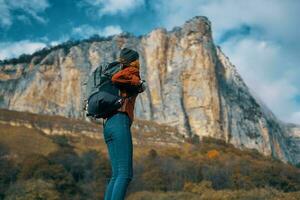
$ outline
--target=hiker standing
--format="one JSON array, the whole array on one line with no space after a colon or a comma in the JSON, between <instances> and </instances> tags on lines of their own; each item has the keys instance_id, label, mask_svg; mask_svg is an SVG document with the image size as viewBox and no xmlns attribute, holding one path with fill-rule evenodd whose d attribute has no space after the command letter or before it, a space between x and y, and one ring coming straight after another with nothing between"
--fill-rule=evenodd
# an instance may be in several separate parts
<instances>
[{"instance_id":1,"label":"hiker standing","mask_svg":"<svg viewBox=\"0 0 300 200\"><path fill-rule=\"evenodd\" d=\"M139 55L136 51L126 48L125 48L120 51L119 61L122 66L122 69L113 75L111 79L112 83L117 85L120 90L120 96L129 98L122 99L122 106L110 114L106 119L103 130L105 142L107 146L112 169L112 175L105 192L105 200L123 200L125 197L127 188L133 176L133 148L131 130L131 126L134 119L134 107L136 98L140 92L145 91L145 83L141 80L139 72L140 65L139 64Z\"/></svg>"}]
</instances>

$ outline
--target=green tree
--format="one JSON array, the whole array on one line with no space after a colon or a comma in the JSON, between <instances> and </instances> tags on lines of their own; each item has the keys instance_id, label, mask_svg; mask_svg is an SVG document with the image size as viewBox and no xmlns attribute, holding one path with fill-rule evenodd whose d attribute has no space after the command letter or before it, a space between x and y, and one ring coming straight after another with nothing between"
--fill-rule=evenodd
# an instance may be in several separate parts
<instances>
[{"instance_id":1,"label":"green tree","mask_svg":"<svg viewBox=\"0 0 300 200\"><path fill-rule=\"evenodd\" d=\"M0 199L3 199L5 191L8 189L9 185L13 184L16 180L17 174L18 172L18 168L14 161L11 159L9 153L9 149L4 145L0 144Z\"/></svg>"}]
</instances>

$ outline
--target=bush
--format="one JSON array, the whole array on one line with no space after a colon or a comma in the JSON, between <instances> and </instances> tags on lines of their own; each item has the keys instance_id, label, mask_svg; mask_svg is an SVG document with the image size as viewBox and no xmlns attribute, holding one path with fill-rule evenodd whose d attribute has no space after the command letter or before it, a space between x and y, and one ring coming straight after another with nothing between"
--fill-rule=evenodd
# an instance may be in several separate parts
<instances>
[{"instance_id":1,"label":"bush","mask_svg":"<svg viewBox=\"0 0 300 200\"><path fill-rule=\"evenodd\" d=\"M183 191L188 192L199 194L203 194L205 192L209 191L213 192L212 184L211 181L203 181L199 183L186 182L184 185Z\"/></svg>"},{"instance_id":2,"label":"bush","mask_svg":"<svg viewBox=\"0 0 300 200\"><path fill-rule=\"evenodd\" d=\"M208 158L212 159L218 157L220 154L217 150L213 149L215 150L211 150L207 152L207 154Z\"/></svg>"},{"instance_id":3,"label":"bush","mask_svg":"<svg viewBox=\"0 0 300 200\"><path fill-rule=\"evenodd\" d=\"M5 146L1 144L0 145L0 199L2 199L4 198L4 194L8 187L16 181L19 169L15 163L9 157L9 149Z\"/></svg>"},{"instance_id":4,"label":"bush","mask_svg":"<svg viewBox=\"0 0 300 200\"><path fill-rule=\"evenodd\" d=\"M19 181L10 187L6 194L5 200L17 200L15 199L22 200L60 200L61 198L59 194L55 189L54 184L40 179L33 179L31 180L23 181Z\"/></svg>"},{"instance_id":5,"label":"bush","mask_svg":"<svg viewBox=\"0 0 300 200\"><path fill-rule=\"evenodd\" d=\"M34 177L34 175L38 170L48 166L49 165L49 161L48 160L45 156L38 154L31 154L25 158L21 164L22 168L21 166L20 172L18 175L18 179L26 180Z\"/></svg>"}]
</instances>

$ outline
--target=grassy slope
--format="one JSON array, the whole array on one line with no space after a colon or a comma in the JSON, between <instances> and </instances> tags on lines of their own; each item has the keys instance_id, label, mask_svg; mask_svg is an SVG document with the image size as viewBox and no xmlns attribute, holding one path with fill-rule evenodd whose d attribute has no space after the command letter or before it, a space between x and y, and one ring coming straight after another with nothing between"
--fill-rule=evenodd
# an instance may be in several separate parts
<instances>
[{"instance_id":1,"label":"grassy slope","mask_svg":"<svg viewBox=\"0 0 300 200\"><path fill-rule=\"evenodd\" d=\"M63 132L64 131L71 134L67 136L71 145L73 145L78 153L82 153L92 149L100 151L107 155L106 146L103 137L102 121L87 122L85 121L57 116L40 115L26 112L21 112L4 109L0 109L0 131L0 142L6 146L16 155L23 157L31 153L41 153L45 155L56 150L57 145L53 142L51 135L46 135L41 129L46 130L44 129L52 130L56 129ZM163 148L161 144L167 143L173 146L177 146L181 145L182 137L173 127L158 124L153 122L136 119L132 127L133 140L135 145L135 157L143 156L147 151L155 146L159 146ZM173 135L163 134L168 132Z\"/></svg>"},{"instance_id":2,"label":"grassy slope","mask_svg":"<svg viewBox=\"0 0 300 200\"><path fill-rule=\"evenodd\" d=\"M25 127L19 126L21 127L12 126L10 125L0 124L0 143L8 148L12 155L13 156L18 158L22 158L27 155L32 153L36 153L46 155L51 152L55 151L57 149L57 145L48 137L43 135L38 131L34 129L30 129Z\"/></svg>"}]
</instances>

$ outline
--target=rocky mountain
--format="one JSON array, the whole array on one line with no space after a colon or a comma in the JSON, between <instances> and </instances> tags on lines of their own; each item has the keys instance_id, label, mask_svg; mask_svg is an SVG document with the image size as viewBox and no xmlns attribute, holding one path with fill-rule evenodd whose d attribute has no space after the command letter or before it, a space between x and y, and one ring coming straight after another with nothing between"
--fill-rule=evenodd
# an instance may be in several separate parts
<instances>
[{"instance_id":1,"label":"rocky mountain","mask_svg":"<svg viewBox=\"0 0 300 200\"><path fill-rule=\"evenodd\" d=\"M300 140L299 127L282 123L274 115L261 101L253 96L234 67L223 53L220 48L215 46L212 37L211 25L207 17L194 17L181 26L169 31L163 28L158 28L145 35L138 37L125 33L101 40L85 40L65 48L55 48L48 50L45 55L35 54L25 61L3 62L0 71L0 107L20 111L27 111L40 114L59 115L75 118L84 118L81 104L84 93L84 83L89 73L103 62L109 62L116 59L121 48L126 47L135 49L140 53L141 69L141 77L147 81L149 86L148 90L138 96L136 103L135 117L144 120L150 120L162 125L167 124L175 128L186 137L199 137L208 136L224 140L240 148L253 148L266 155L271 155L285 162L296 164L300 162Z\"/></svg>"}]
</instances>

